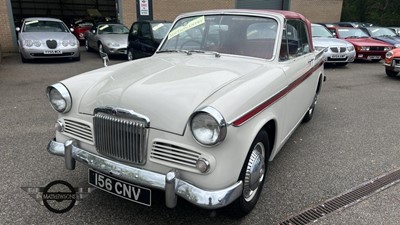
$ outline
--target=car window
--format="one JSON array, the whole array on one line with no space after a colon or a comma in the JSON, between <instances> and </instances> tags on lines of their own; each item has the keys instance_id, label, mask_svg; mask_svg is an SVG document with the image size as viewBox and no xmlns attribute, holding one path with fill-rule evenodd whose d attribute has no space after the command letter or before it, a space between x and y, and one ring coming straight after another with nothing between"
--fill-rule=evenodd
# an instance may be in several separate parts
<instances>
[{"instance_id":1,"label":"car window","mask_svg":"<svg viewBox=\"0 0 400 225\"><path fill-rule=\"evenodd\" d=\"M30 21L26 21L23 30L23 32L69 32L68 28L66 26L63 22L54 21L38 20L34 20Z\"/></svg>"},{"instance_id":2,"label":"car window","mask_svg":"<svg viewBox=\"0 0 400 225\"><path fill-rule=\"evenodd\" d=\"M299 20L288 20L287 23L286 28L286 32L288 44L288 49L289 59L293 58L309 53L311 50L307 32L306 25L303 21Z\"/></svg>"},{"instance_id":3,"label":"car window","mask_svg":"<svg viewBox=\"0 0 400 225\"><path fill-rule=\"evenodd\" d=\"M103 24L98 26L98 34L127 34L129 31L125 26L118 24Z\"/></svg>"},{"instance_id":4,"label":"car window","mask_svg":"<svg viewBox=\"0 0 400 225\"><path fill-rule=\"evenodd\" d=\"M380 37L384 36L382 37L389 36L396 36L396 34L391 30L387 28L368 28L368 30L372 37Z\"/></svg>"},{"instance_id":5,"label":"car window","mask_svg":"<svg viewBox=\"0 0 400 225\"><path fill-rule=\"evenodd\" d=\"M132 26L131 30L130 31L131 34L135 36L138 35L139 25L139 23L134 23Z\"/></svg>"},{"instance_id":6,"label":"car window","mask_svg":"<svg viewBox=\"0 0 400 225\"><path fill-rule=\"evenodd\" d=\"M331 32L326 28L322 26L312 26L312 37L318 37L333 38L333 36Z\"/></svg>"},{"instance_id":7,"label":"car window","mask_svg":"<svg viewBox=\"0 0 400 225\"><path fill-rule=\"evenodd\" d=\"M163 39L169 30L172 24L170 23L151 23L152 32L153 32L154 39Z\"/></svg>"},{"instance_id":8,"label":"car window","mask_svg":"<svg viewBox=\"0 0 400 225\"><path fill-rule=\"evenodd\" d=\"M342 38L354 38L365 37L369 37L369 35L362 30L358 28L342 28L338 29L339 36Z\"/></svg>"},{"instance_id":9,"label":"car window","mask_svg":"<svg viewBox=\"0 0 400 225\"><path fill-rule=\"evenodd\" d=\"M254 57L268 59L272 59L275 46L277 30L277 21L271 18L236 15L206 15L208 16L190 17L181 19L175 23L159 51L168 50L192 50L215 51L221 53Z\"/></svg>"},{"instance_id":10,"label":"car window","mask_svg":"<svg viewBox=\"0 0 400 225\"><path fill-rule=\"evenodd\" d=\"M151 32L150 25L147 23L143 23L141 27L140 34L138 34L142 37L146 38L150 38L152 37Z\"/></svg>"}]
</instances>

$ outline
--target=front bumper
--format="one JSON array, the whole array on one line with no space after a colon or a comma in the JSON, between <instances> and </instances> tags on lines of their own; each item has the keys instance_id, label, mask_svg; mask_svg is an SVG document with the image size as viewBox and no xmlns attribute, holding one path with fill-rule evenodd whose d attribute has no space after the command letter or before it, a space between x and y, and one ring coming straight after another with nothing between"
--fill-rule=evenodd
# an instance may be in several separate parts
<instances>
[{"instance_id":1,"label":"front bumper","mask_svg":"<svg viewBox=\"0 0 400 225\"><path fill-rule=\"evenodd\" d=\"M38 48L20 48L20 53L27 59L47 58L75 58L80 56L79 48L77 47L72 47L70 48L51 49L54 50L61 50L63 54L44 54L44 51L50 49Z\"/></svg>"},{"instance_id":2,"label":"front bumper","mask_svg":"<svg viewBox=\"0 0 400 225\"><path fill-rule=\"evenodd\" d=\"M219 190L207 190L201 189L183 180L179 179L179 171L173 170L166 174L162 174L126 165L92 153L78 147L75 140L67 140L64 144L53 140L49 142L47 149L51 154L65 157L65 165L67 169L72 170L75 168L75 161L78 161L96 170L120 179L125 180L134 184L166 191L165 192L166 207L173 208L177 205L177 196L181 197L193 204L202 208L211 209L221 208L230 204L242 194L243 186L243 182L239 181L229 187Z\"/></svg>"}]
</instances>

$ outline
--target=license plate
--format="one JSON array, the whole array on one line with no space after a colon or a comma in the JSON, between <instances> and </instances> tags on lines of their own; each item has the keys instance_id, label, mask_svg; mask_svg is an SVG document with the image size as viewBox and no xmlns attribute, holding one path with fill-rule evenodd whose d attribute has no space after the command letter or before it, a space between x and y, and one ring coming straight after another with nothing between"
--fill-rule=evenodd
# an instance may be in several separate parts
<instances>
[{"instance_id":1,"label":"license plate","mask_svg":"<svg viewBox=\"0 0 400 225\"><path fill-rule=\"evenodd\" d=\"M45 49L44 54L62 54L62 51L60 50L46 50Z\"/></svg>"},{"instance_id":2,"label":"license plate","mask_svg":"<svg viewBox=\"0 0 400 225\"><path fill-rule=\"evenodd\" d=\"M381 59L381 56L368 56L367 59Z\"/></svg>"},{"instance_id":3,"label":"license plate","mask_svg":"<svg viewBox=\"0 0 400 225\"><path fill-rule=\"evenodd\" d=\"M337 54L335 55L331 55L331 58L346 58L346 55L341 54Z\"/></svg>"},{"instance_id":4,"label":"license plate","mask_svg":"<svg viewBox=\"0 0 400 225\"><path fill-rule=\"evenodd\" d=\"M104 191L108 192L122 198L147 206L151 206L151 189L140 187L126 182L109 176L99 172L89 169L89 184Z\"/></svg>"}]
</instances>

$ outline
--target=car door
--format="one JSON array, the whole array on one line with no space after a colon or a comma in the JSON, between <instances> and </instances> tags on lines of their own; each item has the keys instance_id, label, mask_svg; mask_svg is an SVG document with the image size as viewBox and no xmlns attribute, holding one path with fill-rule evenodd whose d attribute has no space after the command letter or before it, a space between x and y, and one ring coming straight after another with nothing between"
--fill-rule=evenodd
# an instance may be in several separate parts
<instances>
[{"instance_id":1,"label":"car door","mask_svg":"<svg viewBox=\"0 0 400 225\"><path fill-rule=\"evenodd\" d=\"M288 87L285 89L286 95L286 99L285 132L286 136L290 134L301 120L305 113L311 105L314 96L316 92L315 81L309 76L314 66L315 55L312 51L307 26L302 20L288 20L286 26L285 32L283 32L281 52L285 52L285 56L281 55L280 59L282 66L287 78Z\"/></svg>"},{"instance_id":2,"label":"car door","mask_svg":"<svg viewBox=\"0 0 400 225\"><path fill-rule=\"evenodd\" d=\"M89 47L92 48L97 49L97 42L95 42L95 36L97 32L97 25L93 26L90 30L88 30L86 39L87 39Z\"/></svg>"},{"instance_id":3,"label":"car door","mask_svg":"<svg viewBox=\"0 0 400 225\"><path fill-rule=\"evenodd\" d=\"M139 33L140 33L139 37L138 37L140 45L141 56L143 57L147 57L153 55L157 47L155 47L152 31L152 29L150 23L143 23L141 26Z\"/></svg>"},{"instance_id":4,"label":"car door","mask_svg":"<svg viewBox=\"0 0 400 225\"><path fill-rule=\"evenodd\" d=\"M136 55L139 48L138 38L139 32L140 22L136 22L134 23L133 23L130 29L128 36L128 50L132 50Z\"/></svg>"}]
</instances>

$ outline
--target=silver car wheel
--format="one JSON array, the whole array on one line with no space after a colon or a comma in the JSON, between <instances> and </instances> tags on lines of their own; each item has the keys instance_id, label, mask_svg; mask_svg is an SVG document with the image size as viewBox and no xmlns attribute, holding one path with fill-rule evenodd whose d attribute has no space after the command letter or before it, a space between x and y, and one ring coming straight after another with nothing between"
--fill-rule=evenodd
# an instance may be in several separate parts
<instances>
[{"instance_id":1,"label":"silver car wheel","mask_svg":"<svg viewBox=\"0 0 400 225\"><path fill-rule=\"evenodd\" d=\"M260 185L263 181L264 180L265 168L265 148L263 143L262 142L258 142L254 147L251 154L249 161L246 168L246 174L244 180L244 184L243 193L245 201L249 202L250 201L254 198Z\"/></svg>"}]
</instances>

